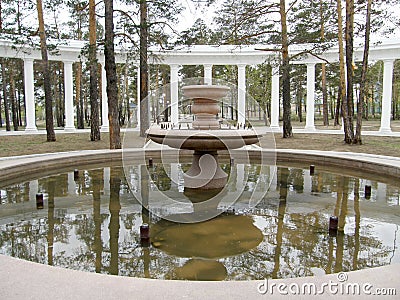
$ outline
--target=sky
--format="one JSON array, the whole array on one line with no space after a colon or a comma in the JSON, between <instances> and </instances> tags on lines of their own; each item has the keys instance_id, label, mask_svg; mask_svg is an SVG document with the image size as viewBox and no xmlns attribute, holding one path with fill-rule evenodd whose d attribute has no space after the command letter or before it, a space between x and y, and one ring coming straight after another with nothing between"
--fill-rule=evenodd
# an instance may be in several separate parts
<instances>
[{"instance_id":1,"label":"sky","mask_svg":"<svg viewBox=\"0 0 400 300\"><path fill-rule=\"evenodd\" d=\"M208 7L203 4L197 5L191 0L177 0L184 8L183 12L179 17L179 21L175 27L179 32L190 28L193 24L199 17L203 19L206 24L210 27L213 27L213 22L214 12L217 8L221 6L224 0L216 0L215 3ZM68 10L60 8L58 16L59 20L67 20L70 18L70 14ZM49 23L53 23L54 21L52 13L51 12L47 14L47 19ZM390 37L393 38L400 39L400 28ZM123 7L119 1L114 1L115 8ZM396 7L390 7L391 10L396 11L400 11L400 4ZM373 36L372 39L378 39L378 36ZM100 20L104 23L104 18ZM203 1L205 0L198 0Z\"/></svg>"}]
</instances>

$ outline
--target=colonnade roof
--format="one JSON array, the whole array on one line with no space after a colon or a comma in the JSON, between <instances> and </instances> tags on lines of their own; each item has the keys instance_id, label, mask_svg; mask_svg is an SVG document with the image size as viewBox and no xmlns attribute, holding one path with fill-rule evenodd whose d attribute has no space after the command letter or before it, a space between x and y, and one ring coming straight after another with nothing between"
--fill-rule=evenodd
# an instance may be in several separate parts
<instances>
[{"instance_id":1,"label":"colonnade roof","mask_svg":"<svg viewBox=\"0 0 400 300\"><path fill-rule=\"evenodd\" d=\"M249 46L237 45L196 45L192 46L184 46L171 50L162 51L154 49L149 49L149 64L203 65L207 64L216 65L236 65L241 64L250 65L254 65L263 63L278 64L279 60L279 45L253 45ZM307 44L299 44L289 47L289 54L292 56L304 52L304 55L300 55L290 63L297 64L317 63L326 62L334 62L338 61L338 47L334 45L329 47L327 50L316 55L310 54L315 45ZM62 40L60 41L50 40L49 44L56 45L57 53L49 53L49 60L60 61L70 61L74 62L81 60L81 52L84 47L87 46L87 42L74 40ZM0 57L41 60L40 49L30 46L17 44L12 41L4 39L0 41ZM369 57L370 62L381 60L387 60L400 59L400 39L387 39L377 43L371 43ZM134 52L130 52L131 45L122 45L115 48L117 63L124 63L128 61L133 64L137 65L139 64ZM363 53L363 46L354 46L354 61L361 61ZM100 62L104 62L104 55L100 48L98 58Z\"/></svg>"}]
</instances>

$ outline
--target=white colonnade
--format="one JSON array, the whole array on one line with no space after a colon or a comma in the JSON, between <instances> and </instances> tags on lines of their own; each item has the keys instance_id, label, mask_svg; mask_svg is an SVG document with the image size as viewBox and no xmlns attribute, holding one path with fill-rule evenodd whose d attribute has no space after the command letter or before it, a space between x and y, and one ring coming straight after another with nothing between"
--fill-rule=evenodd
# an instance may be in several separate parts
<instances>
[{"instance_id":1,"label":"white colonnade","mask_svg":"<svg viewBox=\"0 0 400 300\"><path fill-rule=\"evenodd\" d=\"M171 100L171 122L176 124L179 120L178 110L179 84L179 68L184 65L202 65L204 69L204 84L213 84L212 69L214 65L235 65L238 69L238 93L237 106L239 123L244 123L246 114L246 66L260 64L271 60L271 53L256 50L257 46L209 46L199 45L184 49L159 52L154 51L154 58L149 58L149 64L165 64L170 66ZM383 79L381 124L380 133L390 133L391 105L394 61L400 58L400 41L390 40L370 47L370 59L376 61L380 60L384 62ZM24 51L20 51L12 42L0 41L0 57L21 58L24 62L24 80L26 111L26 132L37 132L34 92L34 60L41 60L40 51L24 46ZM65 131L75 131L74 118L73 63L80 60L79 54L85 43L80 41L70 41L65 45L59 45L59 55L49 54L49 59L55 61L62 61L64 65L65 101ZM307 57L293 63L307 65L307 92L306 105L307 109L305 130L315 130L314 120L315 88L315 68L317 64L324 62L312 56ZM271 92L271 129L279 130L279 113L280 109L279 96L279 66L274 65L272 69ZM101 131L108 131L109 127L105 72L104 67L104 56L99 52L99 60L102 66L102 100L101 104L102 110L102 118ZM331 62L337 61L337 48L332 48L320 56ZM127 53L116 49L117 63L127 63ZM361 60L362 49L355 49L355 59ZM138 77L137 83L140 87L138 62L133 62L137 69ZM292 49L290 54L295 54L303 48L299 47L296 49ZM136 108L140 116L140 104ZM136 99L139 99L140 88Z\"/></svg>"}]
</instances>

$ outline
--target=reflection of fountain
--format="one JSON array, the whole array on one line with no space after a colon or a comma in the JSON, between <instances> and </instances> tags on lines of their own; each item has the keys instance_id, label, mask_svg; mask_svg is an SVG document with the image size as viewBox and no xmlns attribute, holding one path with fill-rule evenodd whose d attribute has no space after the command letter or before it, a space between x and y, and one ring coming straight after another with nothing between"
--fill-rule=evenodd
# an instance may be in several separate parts
<instances>
[{"instance_id":1,"label":"reflection of fountain","mask_svg":"<svg viewBox=\"0 0 400 300\"><path fill-rule=\"evenodd\" d=\"M247 252L256 247L263 241L263 234L253 223L253 219L247 216L228 215L226 216L221 216L205 222L188 224L178 224L168 221L162 220L152 226L151 230L152 242L153 246L171 255L188 258L192 258L182 267L178 267L173 270L173 277L181 279L214 280L222 280L221 276L226 276L226 271L225 267L215 260L227 257L234 256Z\"/></svg>"},{"instance_id":2,"label":"reflection of fountain","mask_svg":"<svg viewBox=\"0 0 400 300\"><path fill-rule=\"evenodd\" d=\"M192 129L183 130L175 129L167 130L154 125L148 132L148 137L152 140L158 143L167 145L173 148L194 150L192 166L184 175L185 188L206 189L218 189L222 188L226 185L228 176L221 168L218 163L217 154L217 150L235 149L259 142L259 136L253 130L237 129L221 129L219 121L217 117L219 110L218 100L227 95L229 88L225 86L205 85L193 85L183 87L183 92L186 98L193 99L192 112L196 115L192 125Z\"/></svg>"}]
</instances>

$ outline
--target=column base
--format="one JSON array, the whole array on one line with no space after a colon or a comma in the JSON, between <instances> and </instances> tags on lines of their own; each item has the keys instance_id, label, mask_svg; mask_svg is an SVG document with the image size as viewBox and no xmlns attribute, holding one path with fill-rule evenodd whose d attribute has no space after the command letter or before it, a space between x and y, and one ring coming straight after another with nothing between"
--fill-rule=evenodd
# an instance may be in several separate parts
<instances>
[{"instance_id":1,"label":"column base","mask_svg":"<svg viewBox=\"0 0 400 300\"><path fill-rule=\"evenodd\" d=\"M25 129L25 133L37 133L38 131L37 127L36 126L34 127L26 127Z\"/></svg>"},{"instance_id":2,"label":"column base","mask_svg":"<svg viewBox=\"0 0 400 300\"><path fill-rule=\"evenodd\" d=\"M272 131L277 132L281 131L281 129L279 125L270 125L271 132Z\"/></svg>"},{"instance_id":3,"label":"column base","mask_svg":"<svg viewBox=\"0 0 400 300\"><path fill-rule=\"evenodd\" d=\"M390 127L381 127L379 131L379 133L385 134L389 134L393 132L392 131Z\"/></svg>"},{"instance_id":4,"label":"column base","mask_svg":"<svg viewBox=\"0 0 400 300\"><path fill-rule=\"evenodd\" d=\"M304 129L310 131L316 131L316 129L314 125L310 126L305 126Z\"/></svg>"},{"instance_id":5,"label":"column base","mask_svg":"<svg viewBox=\"0 0 400 300\"><path fill-rule=\"evenodd\" d=\"M106 126L107 125L102 125L100 129L100 132L109 132L109 126L108 125Z\"/></svg>"},{"instance_id":6,"label":"column base","mask_svg":"<svg viewBox=\"0 0 400 300\"><path fill-rule=\"evenodd\" d=\"M64 132L75 132L76 130L76 128L74 127L64 127Z\"/></svg>"}]
</instances>

